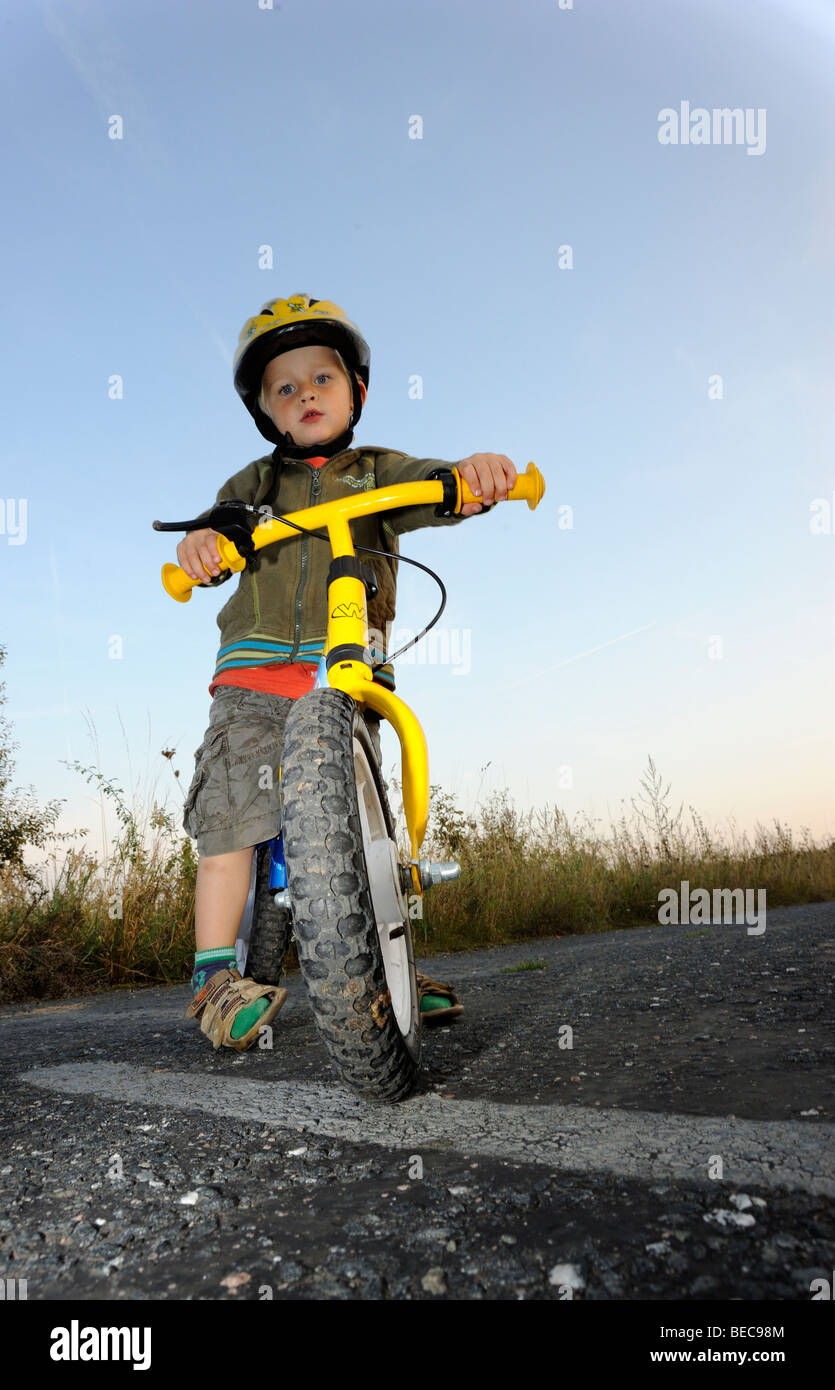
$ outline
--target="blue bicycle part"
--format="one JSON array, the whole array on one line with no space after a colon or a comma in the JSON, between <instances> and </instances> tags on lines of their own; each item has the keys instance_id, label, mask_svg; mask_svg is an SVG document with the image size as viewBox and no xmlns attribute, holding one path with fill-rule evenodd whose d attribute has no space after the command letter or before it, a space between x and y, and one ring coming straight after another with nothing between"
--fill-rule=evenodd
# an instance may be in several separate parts
<instances>
[{"instance_id":1,"label":"blue bicycle part","mask_svg":"<svg viewBox=\"0 0 835 1390\"><path fill-rule=\"evenodd\" d=\"M269 842L270 852L270 863L269 886L270 890L287 889L287 876L283 843L283 831L280 831L278 836Z\"/></svg>"}]
</instances>

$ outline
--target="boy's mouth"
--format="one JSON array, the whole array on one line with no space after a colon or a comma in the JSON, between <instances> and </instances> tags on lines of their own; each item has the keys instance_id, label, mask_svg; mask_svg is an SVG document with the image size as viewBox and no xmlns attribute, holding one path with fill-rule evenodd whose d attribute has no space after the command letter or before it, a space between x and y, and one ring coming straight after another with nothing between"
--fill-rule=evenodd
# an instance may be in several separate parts
<instances>
[{"instance_id":1,"label":"boy's mouth","mask_svg":"<svg viewBox=\"0 0 835 1390\"><path fill-rule=\"evenodd\" d=\"M313 410L305 413L302 418L303 423L309 420L314 419L320 417L322 413L315 410Z\"/></svg>"}]
</instances>

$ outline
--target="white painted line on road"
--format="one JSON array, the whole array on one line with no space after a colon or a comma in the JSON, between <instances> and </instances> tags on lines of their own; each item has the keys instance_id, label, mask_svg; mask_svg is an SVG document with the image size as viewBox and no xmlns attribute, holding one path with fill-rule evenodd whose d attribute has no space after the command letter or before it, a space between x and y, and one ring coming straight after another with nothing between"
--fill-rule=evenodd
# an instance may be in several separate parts
<instances>
[{"instance_id":1,"label":"white painted line on road","mask_svg":"<svg viewBox=\"0 0 835 1390\"><path fill-rule=\"evenodd\" d=\"M835 1195L835 1126L783 1121L757 1121L556 1105L532 1106L422 1096L394 1105L373 1104L354 1096L343 1087L309 1083L245 1081L237 1078L151 1070L126 1064L84 1062L37 1068L17 1076L19 1081L66 1094L181 1110L196 1110L284 1129L419 1153L432 1148L545 1166L550 1169L611 1173L641 1179L707 1180L709 1161L717 1154L723 1159L724 1184L782 1186L818 1194Z\"/></svg>"}]
</instances>

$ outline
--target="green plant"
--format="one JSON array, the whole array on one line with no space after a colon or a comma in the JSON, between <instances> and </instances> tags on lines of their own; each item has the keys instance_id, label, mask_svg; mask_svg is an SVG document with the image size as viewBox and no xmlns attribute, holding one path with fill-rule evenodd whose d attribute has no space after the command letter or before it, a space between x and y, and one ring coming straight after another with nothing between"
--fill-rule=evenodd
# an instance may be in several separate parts
<instances>
[{"instance_id":1,"label":"green plant","mask_svg":"<svg viewBox=\"0 0 835 1390\"><path fill-rule=\"evenodd\" d=\"M25 795L11 787L14 764L13 750L20 745L11 741L11 726L8 720L0 713L0 866L12 866L18 875L35 886L37 878L23 860L24 849L28 847L42 848L54 841L65 841L74 838L77 832L55 832L54 827L60 813L62 800L52 800L44 806L38 806L32 787ZM5 683L0 681L0 710L6 701ZM4 663L7 655L5 646L0 646L0 668Z\"/></svg>"}]
</instances>

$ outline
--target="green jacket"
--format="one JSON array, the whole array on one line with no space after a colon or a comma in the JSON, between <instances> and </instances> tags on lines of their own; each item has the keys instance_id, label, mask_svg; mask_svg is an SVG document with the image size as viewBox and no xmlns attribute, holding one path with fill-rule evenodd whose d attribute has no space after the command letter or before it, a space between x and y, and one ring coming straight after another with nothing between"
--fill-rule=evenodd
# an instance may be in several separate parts
<instances>
[{"instance_id":1,"label":"green jacket","mask_svg":"<svg viewBox=\"0 0 835 1390\"><path fill-rule=\"evenodd\" d=\"M214 676L237 668L269 663L316 660L323 654L327 625L327 576L332 554L325 534L324 542L302 535L259 550L252 565L241 571L237 588L217 616L221 637ZM373 447L343 449L316 469L306 461L282 456L277 464L272 453L256 460L228 480L217 493L217 503L235 498L285 514L353 493L427 478L434 470L453 466L438 459L417 459L396 451ZM366 605L372 659L375 663L387 656L387 640L395 617L398 535L424 527L457 525L463 516L437 517L434 503L384 512L351 521L353 541L386 551L387 557L358 553L358 558L376 572L378 595ZM375 673L374 679L394 689L393 668L388 664Z\"/></svg>"}]
</instances>

